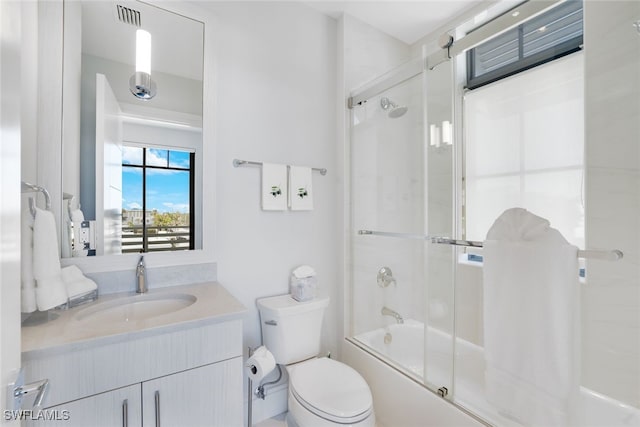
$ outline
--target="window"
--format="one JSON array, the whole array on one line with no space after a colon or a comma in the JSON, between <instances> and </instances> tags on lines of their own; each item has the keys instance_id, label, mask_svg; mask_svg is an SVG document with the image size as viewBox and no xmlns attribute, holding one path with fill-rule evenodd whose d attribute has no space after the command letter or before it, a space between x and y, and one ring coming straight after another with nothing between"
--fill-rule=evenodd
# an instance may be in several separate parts
<instances>
[{"instance_id":1,"label":"window","mask_svg":"<svg viewBox=\"0 0 640 427\"><path fill-rule=\"evenodd\" d=\"M122 207L122 253L185 250L194 249L194 166L195 154L192 152L140 146L123 146L122 174L123 196Z\"/></svg>"},{"instance_id":2,"label":"window","mask_svg":"<svg viewBox=\"0 0 640 427\"><path fill-rule=\"evenodd\" d=\"M556 7L522 24L479 45L467 52L467 87L473 89L561 57L579 50L583 42L583 9L581 0L567 0Z\"/></svg>"},{"instance_id":3,"label":"window","mask_svg":"<svg viewBox=\"0 0 640 427\"><path fill-rule=\"evenodd\" d=\"M548 219L553 227L558 229L570 243L584 248L584 209L582 200L584 153L583 53L576 53L468 92L464 98L465 147L464 172L465 194L463 220L466 240L484 240L494 220L506 209L519 206Z\"/></svg>"}]
</instances>

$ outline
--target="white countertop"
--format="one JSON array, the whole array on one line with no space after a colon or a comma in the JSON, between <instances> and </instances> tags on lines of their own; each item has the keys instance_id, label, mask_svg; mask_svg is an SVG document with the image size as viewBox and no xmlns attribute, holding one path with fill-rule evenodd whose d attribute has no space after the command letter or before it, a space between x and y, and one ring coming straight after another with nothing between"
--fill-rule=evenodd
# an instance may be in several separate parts
<instances>
[{"instance_id":1,"label":"white countertop","mask_svg":"<svg viewBox=\"0 0 640 427\"><path fill-rule=\"evenodd\" d=\"M134 292L119 293L100 296L97 301L79 306L69 310L54 310L59 317L46 323L35 326L22 326L22 356L34 355L44 351L71 350L76 346L99 345L146 335L162 333L196 326L241 318L247 309L216 281L198 284L150 289L144 296L160 296L164 294L188 294L197 298L195 302L188 306L172 312L140 320L99 324L90 327L77 318L86 310L103 303L120 298L128 298L133 299L138 295Z\"/></svg>"}]
</instances>

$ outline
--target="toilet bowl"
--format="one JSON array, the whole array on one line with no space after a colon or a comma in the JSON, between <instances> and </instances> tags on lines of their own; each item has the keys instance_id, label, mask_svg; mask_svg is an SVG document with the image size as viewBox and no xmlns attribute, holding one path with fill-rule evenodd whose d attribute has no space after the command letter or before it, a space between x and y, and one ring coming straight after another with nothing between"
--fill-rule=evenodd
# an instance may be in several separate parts
<instances>
[{"instance_id":1,"label":"toilet bowl","mask_svg":"<svg viewBox=\"0 0 640 427\"><path fill-rule=\"evenodd\" d=\"M352 368L340 362L327 358L317 358L286 367L289 374L289 392L288 396L289 418L288 424L292 427L296 426L303 427L309 426L318 427L345 426L372 427L376 424L373 409L371 392L365 380Z\"/></svg>"},{"instance_id":2,"label":"toilet bowl","mask_svg":"<svg viewBox=\"0 0 640 427\"><path fill-rule=\"evenodd\" d=\"M276 362L286 368L289 375L289 381L287 425L291 427L375 427L375 419L371 392L365 380L352 368L340 362L325 357L319 358L322 319L325 310L329 303L329 298L320 298L305 302L298 302L288 295L257 299L261 322L263 343L273 355Z\"/></svg>"}]
</instances>

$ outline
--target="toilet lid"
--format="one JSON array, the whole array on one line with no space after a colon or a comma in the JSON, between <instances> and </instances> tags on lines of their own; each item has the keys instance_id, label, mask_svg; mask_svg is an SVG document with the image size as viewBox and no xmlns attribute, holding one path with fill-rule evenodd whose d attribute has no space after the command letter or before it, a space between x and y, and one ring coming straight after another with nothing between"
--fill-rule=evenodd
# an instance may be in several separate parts
<instances>
[{"instance_id":1,"label":"toilet lid","mask_svg":"<svg viewBox=\"0 0 640 427\"><path fill-rule=\"evenodd\" d=\"M317 415L334 422L345 423L355 423L369 416L372 410L372 398L370 390L364 379L352 368L342 363L326 358L320 358L307 361L295 367L290 373L290 382L291 392L301 405Z\"/></svg>"}]
</instances>

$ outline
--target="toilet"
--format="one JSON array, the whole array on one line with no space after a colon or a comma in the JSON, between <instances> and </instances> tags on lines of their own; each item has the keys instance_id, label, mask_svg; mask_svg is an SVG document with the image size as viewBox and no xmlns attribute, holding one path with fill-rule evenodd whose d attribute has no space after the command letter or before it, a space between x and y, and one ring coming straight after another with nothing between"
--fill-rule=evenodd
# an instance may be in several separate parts
<instances>
[{"instance_id":1,"label":"toilet","mask_svg":"<svg viewBox=\"0 0 640 427\"><path fill-rule=\"evenodd\" d=\"M329 298L318 298L305 302L297 302L289 294L259 299L257 303L260 314L263 343L274 356L276 362L286 368L289 376L288 406L287 425L291 427L333 427L340 426L375 427L375 420L371 392L365 380L352 368L342 363L326 357L319 357L321 329L324 312L329 303Z\"/></svg>"}]
</instances>

